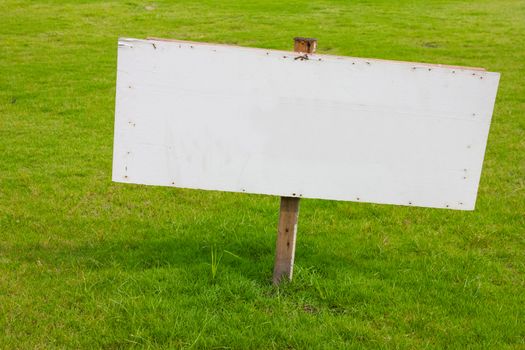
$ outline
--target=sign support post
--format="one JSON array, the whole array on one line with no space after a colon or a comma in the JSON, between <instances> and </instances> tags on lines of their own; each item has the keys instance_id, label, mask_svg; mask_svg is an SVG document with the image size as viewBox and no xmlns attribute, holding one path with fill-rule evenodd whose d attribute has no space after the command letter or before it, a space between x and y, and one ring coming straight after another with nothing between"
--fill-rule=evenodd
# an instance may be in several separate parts
<instances>
[{"instance_id":1,"label":"sign support post","mask_svg":"<svg viewBox=\"0 0 525 350\"><path fill-rule=\"evenodd\" d=\"M273 278L273 284L278 285L284 279L292 280L297 230L300 202L300 198L294 197L281 197L279 221L276 244L276 254ZM294 51L300 53L304 53L304 56L298 56L302 59L308 59L307 54L314 53L317 47L317 39L309 38L296 37L294 40Z\"/></svg>"}]
</instances>

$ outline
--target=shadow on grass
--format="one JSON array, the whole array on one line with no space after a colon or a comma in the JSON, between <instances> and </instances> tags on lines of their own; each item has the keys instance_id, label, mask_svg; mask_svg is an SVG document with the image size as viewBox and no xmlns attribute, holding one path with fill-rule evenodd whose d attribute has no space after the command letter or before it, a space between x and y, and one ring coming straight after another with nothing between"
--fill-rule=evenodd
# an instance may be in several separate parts
<instances>
[{"instance_id":1,"label":"shadow on grass","mask_svg":"<svg viewBox=\"0 0 525 350\"><path fill-rule=\"evenodd\" d=\"M230 240L228 235L218 241L186 235L178 236L151 237L121 240L117 239L82 242L75 244L67 243L41 244L37 243L20 245L15 249L2 253L8 260L14 263L42 264L58 269L71 269L89 272L116 269L127 272L138 273L154 269L178 269L207 275L211 270L211 253L213 249L223 256L220 262L219 271L227 270L232 273L265 285L271 282L275 252L275 237L270 235L236 235ZM335 252L317 247L310 242L298 243L296 264L308 268L315 266L317 271L329 270L334 267L352 263L350 259ZM223 251L232 252L236 257Z\"/></svg>"}]
</instances>

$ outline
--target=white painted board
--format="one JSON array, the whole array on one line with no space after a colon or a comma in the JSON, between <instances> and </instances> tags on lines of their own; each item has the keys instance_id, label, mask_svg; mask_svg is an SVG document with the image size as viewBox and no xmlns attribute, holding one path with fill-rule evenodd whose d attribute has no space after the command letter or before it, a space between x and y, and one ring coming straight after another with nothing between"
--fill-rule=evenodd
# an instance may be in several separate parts
<instances>
[{"instance_id":1,"label":"white painted board","mask_svg":"<svg viewBox=\"0 0 525 350\"><path fill-rule=\"evenodd\" d=\"M478 69L311 54L308 60L296 59L299 53L180 41L144 40L119 38L113 169L113 181L129 183L263 194L468 210L474 209L499 78L499 74Z\"/></svg>"}]
</instances>

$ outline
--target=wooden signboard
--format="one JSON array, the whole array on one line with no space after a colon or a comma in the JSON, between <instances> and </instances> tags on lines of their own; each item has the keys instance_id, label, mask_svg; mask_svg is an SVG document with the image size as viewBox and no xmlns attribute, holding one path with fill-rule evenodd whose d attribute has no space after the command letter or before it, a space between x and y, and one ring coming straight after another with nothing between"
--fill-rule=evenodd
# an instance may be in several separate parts
<instances>
[{"instance_id":1,"label":"wooden signboard","mask_svg":"<svg viewBox=\"0 0 525 350\"><path fill-rule=\"evenodd\" d=\"M143 40L120 38L119 43L113 169L113 181L140 184L274 195L285 197L312 198L466 210L474 209L500 73L488 72L482 69L312 54L160 39Z\"/></svg>"}]
</instances>

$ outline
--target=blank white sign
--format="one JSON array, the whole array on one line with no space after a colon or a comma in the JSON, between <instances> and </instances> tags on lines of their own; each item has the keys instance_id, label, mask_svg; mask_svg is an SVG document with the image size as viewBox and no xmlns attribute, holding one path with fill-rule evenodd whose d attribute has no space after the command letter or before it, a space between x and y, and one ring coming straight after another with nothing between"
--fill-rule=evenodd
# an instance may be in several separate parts
<instances>
[{"instance_id":1,"label":"blank white sign","mask_svg":"<svg viewBox=\"0 0 525 350\"><path fill-rule=\"evenodd\" d=\"M313 198L470 210L474 209L483 160L500 74L478 69L322 55L308 55L308 59L299 58L299 53L179 41L119 39L113 170L113 181L129 183Z\"/></svg>"}]
</instances>

